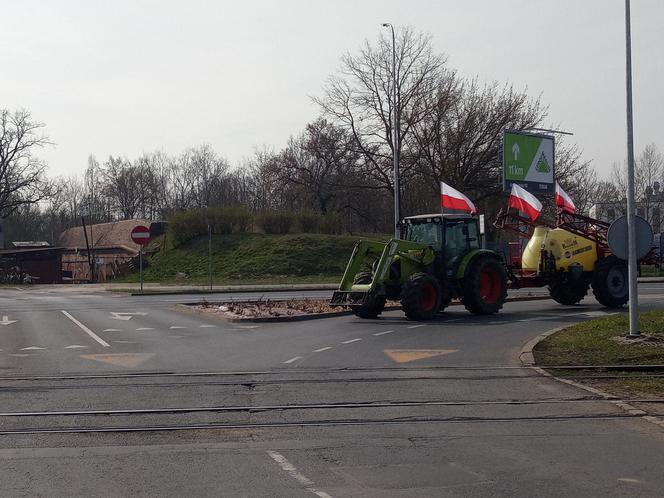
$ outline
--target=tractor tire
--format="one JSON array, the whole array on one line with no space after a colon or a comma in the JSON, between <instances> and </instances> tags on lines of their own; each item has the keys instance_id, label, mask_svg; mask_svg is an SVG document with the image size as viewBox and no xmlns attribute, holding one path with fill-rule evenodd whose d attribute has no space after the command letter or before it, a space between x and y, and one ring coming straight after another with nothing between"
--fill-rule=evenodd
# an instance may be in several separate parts
<instances>
[{"instance_id":1,"label":"tractor tire","mask_svg":"<svg viewBox=\"0 0 664 498\"><path fill-rule=\"evenodd\" d=\"M611 255L597 262L595 268L592 281L592 285L593 293L598 302L606 307L615 308L621 307L628 301L629 297L628 270L626 262L620 259L615 256Z\"/></svg>"},{"instance_id":2,"label":"tractor tire","mask_svg":"<svg viewBox=\"0 0 664 498\"><path fill-rule=\"evenodd\" d=\"M584 299L588 291L590 284L586 279L580 279L576 281L565 278L559 278L551 282L548 287L551 298L560 304L565 305L573 305L578 303Z\"/></svg>"},{"instance_id":3,"label":"tractor tire","mask_svg":"<svg viewBox=\"0 0 664 498\"><path fill-rule=\"evenodd\" d=\"M376 298L374 297L366 305L358 307L353 307L353 312L357 317L365 319L376 319L381 314L384 309L386 301L385 297L380 297ZM372 280L372 272L366 271L358 272L354 278L353 284L369 284Z\"/></svg>"},{"instance_id":4,"label":"tractor tire","mask_svg":"<svg viewBox=\"0 0 664 498\"><path fill-rule=\"evenodd\" d=\"M504 266L495 257L485 256L472 261L462 284L463 293L462 302L467 310L474 314L483 315L497 313L502 307L507 297L507 278Z\"/></svg>"},{"instance_id":5,"label":"tractor tire","mask_svg":"<svg viewBox=\"0 0 664 498\"><path fill-rule=\"evenodd\" d=\"M401 302L402 308L406 316L410 320L431 320L440 308L442 297L442 293L440 284L437 278L432 275L424 273L413 273L403 286L401 294Z\"/></svg>"}]
</instances>

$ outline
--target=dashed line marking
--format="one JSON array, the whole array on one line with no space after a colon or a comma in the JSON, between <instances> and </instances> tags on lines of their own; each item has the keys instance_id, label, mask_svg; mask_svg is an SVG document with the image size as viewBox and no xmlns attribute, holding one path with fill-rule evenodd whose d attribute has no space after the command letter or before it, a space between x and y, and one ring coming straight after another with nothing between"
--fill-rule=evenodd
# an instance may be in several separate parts
<instances>
[{"instance_id":1,"label":"dashed line marking","mask_svg":"<svg viewBox=\"0 0 664 498\"><path fill-rule=\"evenodd\" d=\"M35 354L30 354L27 353L23 354L10 354L10 356L17 357L24 357L35 356Z\"/></svg>"},{"instance_id":2,"label":"dashed line marking","mask_svg":"<svg viewBox=\"0 0 664 498\"><path fill-rule=\"evenodd\" d=\"M121 329L115 329L111 328L109 329L105 329L101 332L121 332L125 330Z\"/></svg>"},{"instance_id":3,"label":"dashed line marking","mask_svg":"<svg viewBox=\"0 0 664 498\"><path fill-rule=\"evenodd\" d=\"M65 310L61 310L62 313L73 322L94 340L104 347L110 347L110 344L109 344L98 336L91 330L75 318Z\"/></svg>"},{"instance_id":4,"label":"dashed line marking","mask_svg":"<svg viewBox=\"0 0 664 498\"><path fill-rule=\"evenodd\" d=\"M283 362L285 364L289 364L299 360L303 358L301 356L297 356Z\"/></svg>"},{"instance_id":5,"label":"dashed line marking","mask_svg":"<svg viewBox=\"0 0 664 498\"><path fill-rule=\"evenodd\" d=\"M524 322L539 321L545 319L545 317L541 317L541 316L539 317L530 318L515 320L518 322Z\"/></svg>"},{"instance_id":6,"label":"dashed line marking","mask_svg":"<svg viewBox=\"0 0 664 498\"><path fill-rule=\"evenodd\" d=\"M89 346L80 345L76 344L72 344L74 345L70 345L63 348L66 349L75 349L86 348Z\"/></svg>"},{"instance_id":7,"label":"dashed line marking","mask_svg":"<svg viewBox=\"0 0 664 498\"><path fill-rule=\"evenodd\" d=\"M299 472L295 466L291 463L281 454L275 451L267 451L267 454L287 473L294 479L307 491L321 498L332 498L332 496L325 492L317 489L314 482Z\"/></svg>"},{"instance_id":8,"label":"dashed line marking","mask_svg":"<svg viewBox=\"0 0 664 498\"><path fill-rule=\"evenodd\" d=\"M148 331L155 330L154 328L146 327L139 327L141 328L137 328L136 331Z\"/></svg>"},{"instance_id":9,"label":"dashed line marking","mask_svg":"<svg viewBox=\"0 0 664 498\"><path fill-rule=\"evenodd\" d=\"M210 328L217 327L216 325L206 324L202 324L204 325L200 325L200 328Z\"/></svg>"},{"instance_id":10,"label":"dashed line marking","mask_svg":"<svg viewBox=\"0 0 664 498\"><path fill-rule=\"evenodd\" d=\"M359 338L354 338L356 339L346 340L348 341L343 341L342 344L348 344L360 341L363 339Z\"/></svg>"},{"instance_id":11,"label":"dashed line marking","mask_svg":"<svg viewBox=\"0 0 664 498\"><path fill-rule=\"evenodd\" d=\"M118 340L111 341L115 343L126 344L136 344L136 341Z\"/></svg>"},{"instance_id":12,"label":"dashed line marking","mask_svg":"<svg viewBox=\"0 0 664 498\"><path fill-rule=\"evenodd\" d=\"M45 350L46 348L35 346L31 346L29 347L21 348L21 351L41 350Z\"/></svg>"},{"instance_id":13,"label":"dashed line marking","mask_svg":"<svg viewBox=\"0 0 664 498\"><path fill-rule=\"evenodd\" d=\"M173 329L185 329L188 327L182 326L171 326L168 328Z\"/></svg>"},{"instance_id":14,"label":"dashed line marking","mask_svg":"<svg viewBox=\"0 0 664 498\"><path fill-rule=\"evenodd\" d=\"M380 336L393 333L395 331L391 330L387 330L387 331L378 332L373 334L373 336Z\"/></svg>"},{"instance_id":15,"label":"dashed line marking","mask_svg":"<svg viewBox=\"0 0 664 498\"><path fill-rule=\"evenodd\" d=\"M458 322L464 320L463 318L456 318L454 319L446 320L442 323L447 323Z\"/></svg>"},{"instance_id":16,"label":"dashed line marking","mask_svg":"<svg viewBox=\"0 0 664 498\"><path fill-rule=\"evenodd\" d=\"M317 353L332 349L332 347L328 346L311 351L314 353Z\"/></svg>"},{"instance_id":17,"label":"dashed line marking","mask_svg":"<svg viewBox=\"0 0 664 498\"><path fill-rule=\"evenodd\" d=\"M416 328L423 327L426 325L424 324L417 324L419 325L414 325L406 327L408 329L414 329Z\"/></svg>"}]
</instances>

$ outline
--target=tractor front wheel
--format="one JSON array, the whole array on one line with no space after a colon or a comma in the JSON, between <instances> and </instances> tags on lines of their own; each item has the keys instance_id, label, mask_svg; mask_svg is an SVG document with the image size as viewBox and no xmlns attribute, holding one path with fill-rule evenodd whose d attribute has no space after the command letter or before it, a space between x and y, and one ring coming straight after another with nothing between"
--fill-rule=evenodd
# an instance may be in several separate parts
<instances>
[{"instance_id":1,"label":"tractor front wheel","mask_svg":"<svg viewBox=\"0 0 664 498\"><path fill-rule=\"evenodd\" d=\"M353 307L353 312L357 317L365 319L376 319L381 314L384 309L386 301L385 297L373 297L372 295L367 303L361 306ZM370 284L372 280L372 273L368 271L357 272L352 284Z\"/></svg>"},{"instance_id":2,"label":"tractor front wheel","mask_svg":"<svg viewBox=\"0 0 664 498\"><path fill-rule=\"evenodd\" d=\"M430 320L438 311L441 304L442 294L439 281L432 275L424 273L415 273L410 276L403 286L401 294L401 302L402 308L406 316L410 320Z\"/></svg>"},{"instance_id":3,"label":"tractor front wheel","mask_svg":"<svg viewBox=\"0 0 664 498\"><path fill-rule=\"evenodd\" d=\"M589 282L583 278L576 281L565 278L559 278L552 281L548 287L551 298L557 302L564 305L573 305L578 303L583 300L587 293L589 286Z\"/></svg>"},{"instance_id":4,"label":"tractor front wheel","mask_svg":"<svg viewBox=\"0 0 664 498\"><path fill-rule=\"evenodd\" d=\"M626 262L612 255L597 262L595 266L592 283L593 294L599 303L607 307L616 308L623 306L627 302L629 297L628 270Z\"/></svg>"},{"instance_id":5,"label":"tractor front wheel","mask_svg":"<svg viewBox=\"0 0 664 498\"><path fill-rule=\"evenodd\" d=\"M507 296L507 278L505 270L503 266L496 258L483 256L472 262L467 272L463 284L463 295L462 302L467 310L472 313L480 315L497 313L502 308Z\"/></svg>"}]
</instances>

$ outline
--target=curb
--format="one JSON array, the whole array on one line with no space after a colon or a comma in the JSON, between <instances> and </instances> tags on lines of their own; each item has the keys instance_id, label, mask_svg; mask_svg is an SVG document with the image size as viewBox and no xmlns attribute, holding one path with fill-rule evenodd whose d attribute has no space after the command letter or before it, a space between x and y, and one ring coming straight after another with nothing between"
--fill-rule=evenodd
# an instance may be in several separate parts
<instances>
[{"instance_id":1,"label":"curb","mask_svg":"<svg viewBox=\"0 0 664 498\"><path fill-rule=\"evenodd\" d=\"M648 422L664 428L664 419L650 415L646 412L633 406L626 402L617 400L617 396L611 394L595 388L567 379L557 377L535 364L533 352L534 347L541 341L554 334L569 327L568 325L552 329L541 334L527 342L520 351L518 356L523 366L531 369L543 376L588 392L599 396L612 403L630 415L639 416Z\"/></svg>"},{"instance_id":2,"label":"curb","mask_svg":"<svg viewBox=\"0 0 664 498\"><path fill-rule=\"evenodd\" d=\"M290 286L286 285L280 286L261 286L253 287L249 286L236 288L228 287L210 290L205 289L175 290L172 291L168 290L163 291L149 290L142 293L138 292L126 292L131 296L161 296L174 295L197 294L205 295L218 294L224 294L248 292L274 292L297 291L317 291L336 290L339 284L323 284L307 286L300 286L295 284ZM125 292L111 289L110 292L125 293Z\"/></svg>"}]
</instances>

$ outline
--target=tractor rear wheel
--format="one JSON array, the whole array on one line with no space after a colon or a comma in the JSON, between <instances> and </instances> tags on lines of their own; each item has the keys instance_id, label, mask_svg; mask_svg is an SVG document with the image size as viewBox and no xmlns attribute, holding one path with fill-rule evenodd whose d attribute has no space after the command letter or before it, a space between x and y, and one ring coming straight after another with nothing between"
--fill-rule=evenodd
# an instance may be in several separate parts
<instances>
[{"instance_id":1,"label":"tractor rear wheel","mask_svg":"<svg viewBox=\"0 0 664 498\"><path fill-rule=\"evenodd\" d=\"M628 300L629 296L628 271L626 262L612 255L597 262L593 276L592 285L593 293L598 302L607 307L617 308L623 306Z\"/></svg>"},{"instance_id":2,"label":"tractor rear wheel","mask_svg":"<svg viewBox=\"0 0 664 498\"><path fill-rule=\"evenodd\" d=\"M384 309L386 301L385 297L370 297L368 301L365 305L357 307L353 307L353 312L357 317L365 319L375 319L381 314ZM357 272L352 284L370 284L372 280L372 273L368 271Z\"/></svg>"},{"instance_id":3,"label":"tractor rear wheel","mask_svg":"<svg viewBox=\"0 0 664 498\"><path fill-rule=\"evenodd\" d=\"M462 285L463 291L462 302L467 310L472 313L481 315L497 313L502 308L507 296L507 277L504 267L496 258L485 256L473 261L467 272Z\"/></svg>"},{"instance_id":4,"label":"tractor rear wheel","mask_svg":"<svg viewBox=\"0 0 664 498\"><path fill-rule=\"evenodd\" d=\"M424 273L414 273L408 279L403 286L401 294L401 302L402 308L406 316L410 320L430 320L438 311L441 304L442 294L440 284L437 278L432 275Z\"/></svg>"},{"instance_id":5,"label":"tractor rear wheel","mask_svg":"<svg viewBox=\"0 0 664 498\"><path fill-rule=\"evenodd\" d=\"M551 298L557 302L564 305L573 305L578 303L583 300L587 293L590 284L586 279L572 280L564 277L555 279L549 284L548 288Z\"/></svg>"}]
</instances>

